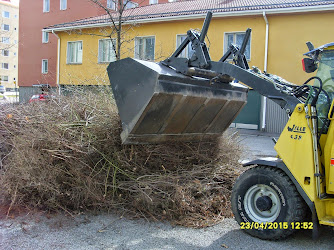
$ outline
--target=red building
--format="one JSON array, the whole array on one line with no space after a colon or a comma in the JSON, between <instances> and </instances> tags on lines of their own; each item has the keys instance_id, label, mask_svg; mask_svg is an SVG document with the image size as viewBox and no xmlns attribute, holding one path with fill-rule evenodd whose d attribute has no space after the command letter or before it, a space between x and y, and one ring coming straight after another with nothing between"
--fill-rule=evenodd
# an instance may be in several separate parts
<instances>
[{"instance_id":1,"label":"red building","mask_svg":"<svg viewBox=\"0 0 334 250\"><path fill-rule=\"evenodd\" d=\"M43 28L55 24L64 23L84 18L101 15L105 13L103 9L94 4L89 0L25 0L20 1L19 12L20 10L19 24L19 34L18 83L20 94L20 102L29 100L36 90L33 85L48 84L52 87L57 87L57 48L58 40L56 36L52 34L42 33ZM129 3L129 6L141 6L151 4L172 2L176 0L132 0L133 3ZM101 2L111 7L115 6L112 0L102 0Z\"/></svg>"}]
</instances>

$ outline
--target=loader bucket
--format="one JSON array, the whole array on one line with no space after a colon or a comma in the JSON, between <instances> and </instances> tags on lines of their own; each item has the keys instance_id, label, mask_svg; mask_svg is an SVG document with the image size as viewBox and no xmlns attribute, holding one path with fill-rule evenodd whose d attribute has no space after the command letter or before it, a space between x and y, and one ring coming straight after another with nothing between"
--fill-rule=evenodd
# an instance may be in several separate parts
<instances>
[{"instance_id":1,"label":"loader bucket","mask_svg":"<svg viewBox=\"0 0 334 250\"><path fill-rule=\"evenodd\" d=\"M112 88L113 93L118 109L122 124L122 131L121 136L123 144L136 144L159 143L170 141L198 141L216 137L221 135L229 126L242 108L246 102L248 88L238 84L216 84L212 85L208 80L200 78L194 78L182 75L167 67L161 64L128 58L111 63L108 67L108 73Z\"/></svg>"}]
</instances>

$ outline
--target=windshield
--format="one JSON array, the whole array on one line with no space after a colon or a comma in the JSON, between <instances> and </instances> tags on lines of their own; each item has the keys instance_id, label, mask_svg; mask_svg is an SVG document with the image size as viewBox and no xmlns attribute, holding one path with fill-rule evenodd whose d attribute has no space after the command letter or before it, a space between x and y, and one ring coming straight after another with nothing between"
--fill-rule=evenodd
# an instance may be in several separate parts
<instances>
[{"instance_id":1,"label":"windshield","mask_svg":"<svg viewBox=\"0 0 334 250\"><path fill-rule=\"evenodd\" d=\"M316 76L322 80L324 93L323 91L320 95L316 107L317 107L318 119L318 126L319 132L322 128L322 133L327 133L328 128L327 119L328 114L331 103L334 97L334 50L324 50L319 58L319 62L318 71ZM315 80L314 86L319 86L319 81Z\"/></svg>"}]
</instances>

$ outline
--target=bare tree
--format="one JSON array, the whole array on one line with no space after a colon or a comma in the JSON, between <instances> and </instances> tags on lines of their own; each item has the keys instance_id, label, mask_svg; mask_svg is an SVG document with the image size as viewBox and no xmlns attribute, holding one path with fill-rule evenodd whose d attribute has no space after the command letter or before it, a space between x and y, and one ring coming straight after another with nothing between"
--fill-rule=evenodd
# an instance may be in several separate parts
<instances>
[{"instance_id":1,"label":"bare tree","mask_svg":"<svg viewBox=\"0 0 334 250\"><path fill-rule=\"evenodd\" d=\"M108 30L104 30L103 33L109 33L107 34L103 34L111 39L116 38L116 47L112 42L117 61L121 58L123 44L130 41L124 39L124 36L131 27L124 28L124 23L129 20L129 19L134 12L136 6L140 5L143 1L139 2L135 2L128 0L88 0L98 7L102 9L108 17L109 21L109 25L110 29Z\"/></svg>"}]
</instances>

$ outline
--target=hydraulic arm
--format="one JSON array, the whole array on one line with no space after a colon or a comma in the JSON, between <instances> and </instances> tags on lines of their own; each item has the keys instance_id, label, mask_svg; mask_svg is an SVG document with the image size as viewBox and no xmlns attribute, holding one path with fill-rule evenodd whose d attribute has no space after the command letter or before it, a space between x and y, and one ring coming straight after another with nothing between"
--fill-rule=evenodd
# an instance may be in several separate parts
<instances>
[{"instance_id":1,"label":"hydraulic arm","mask_svg":"<svg viewBox=\"0 0 334 250\"><path fill-rule=\"evenodd\" d=\"M265 73L261 73L257 68L249 69L248 63L244 53L251 34L251 29L247 29L245 35L243 42L240 48L231 43L228 50L219 61L212 61L209 54L208 49L204 40L206 36L212 16L212 12L208 12L202 28L201 34L190 29L187 33L187 37L177 49L172 56L162 62L163 65L170 67L185 75L205 78L210 80L212 84L228 84L234 79L243 83L256 91L260 94L269 98L278 104L290 114L298 103L304 102L307 95L304 91L300 92L300 86L292 84L277 76ZM194 53L190 59L182 58L178 57L190 42ZM233 65L228 61L232 55Z\"/></svg>"}]
</instances>

